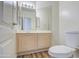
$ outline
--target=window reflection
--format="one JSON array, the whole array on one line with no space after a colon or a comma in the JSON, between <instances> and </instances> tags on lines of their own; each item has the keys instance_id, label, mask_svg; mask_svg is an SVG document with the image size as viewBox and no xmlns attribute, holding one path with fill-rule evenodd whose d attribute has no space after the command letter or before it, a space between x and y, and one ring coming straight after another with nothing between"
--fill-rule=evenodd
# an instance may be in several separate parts
<instances>
[{"instance_id":1,"label":"window reflection","mask_svg":"<svg viewBox=\"0 0 79 59\"><path fill-rule=\"evenodd\" d=\"M30 31L31 29L31 19L27 17L24 17L23 20L23 30L26 31Z\"/></svg>"}]
</instances>

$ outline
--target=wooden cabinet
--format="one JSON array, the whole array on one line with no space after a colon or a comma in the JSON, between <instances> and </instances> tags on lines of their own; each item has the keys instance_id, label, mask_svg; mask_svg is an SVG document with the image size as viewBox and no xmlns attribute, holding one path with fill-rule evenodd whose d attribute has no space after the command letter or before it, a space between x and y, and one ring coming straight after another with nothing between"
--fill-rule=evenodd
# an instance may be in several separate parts
<instances>
[{"instance_id":1,"label":"wooden cabinet","mask_svg":"<svg viewBox=\"0 0 79 59\"><path fill-rule=\"evenodd\" d=\"M38 38L38 49L46 48L50 47L50 44L51 34L47 33L39 33L38 36L37 40Z\"/></svg>"},{"instance_id":2,"label":"wooden cabinet","mask_svg":"<svg viewBox=\"0 0 79 59\"><path fill-rule=\"evenodd\" d=\"M51 33L18 33L16 34L17 46L17 52L21 52L34 50L46 48L50 47Z\"/></svg>"},{"instance_id":3,"label":"wooden cabinet","mask_svg":"<svg viewBox=\"0 0 79 59\"><path fill-rule=\"evenodd\" d=\"M32 33L26 33L28 34L24 33L18 33L17 36L17 51L20 52L32 50L35 50L37 47L37 38L36 34Z\"/></svg>"}]
</instances>

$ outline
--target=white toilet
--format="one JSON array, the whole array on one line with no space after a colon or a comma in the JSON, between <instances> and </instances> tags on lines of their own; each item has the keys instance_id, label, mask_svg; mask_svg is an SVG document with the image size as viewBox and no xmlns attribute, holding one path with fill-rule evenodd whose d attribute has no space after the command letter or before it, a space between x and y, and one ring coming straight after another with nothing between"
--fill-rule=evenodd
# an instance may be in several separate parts
<instances>
[{"instance_id":1,"label":"white toilet","mask_svg":"<svg viewBox=\"0 0 79 59\"><path fill-rule=\"evenodd\" d=\"M61 58L69 58L74 57L74 52L76 51L76 47L78 50L79 46L79 32L66 32L65 35L65 45L57 45L49 48L48 53L50 57Z\"/></svg>"}]
</instances>

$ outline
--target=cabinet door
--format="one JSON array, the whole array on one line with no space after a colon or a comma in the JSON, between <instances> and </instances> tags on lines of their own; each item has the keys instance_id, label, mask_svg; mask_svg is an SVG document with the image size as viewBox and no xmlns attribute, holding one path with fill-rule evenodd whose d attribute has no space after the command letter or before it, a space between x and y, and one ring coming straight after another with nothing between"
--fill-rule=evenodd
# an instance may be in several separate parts
<instances>
[{"instance_id":1,"label":"cabinet door","mask_svg":"<svg viewBox=\"0 0 79 59\"><path fill-rule=\"evenodd\" d=\"M18 34L18 38L19 36L18 40L19 48L18 46L18 51L21 52L33 50L37 49L37 39L36 34L30 33L25 33L21 34Z\"/></svg>"},{"instance_id":2,"label":"cabinet door","mask_svg":"<svg viewBox=\"0 0 79 59\"><path fill-rule=\"evenodd\" d=\"M50 43L51 35L50 33L39 33L38 36L38 49L45 48L46 48L50 47Z\"/></svg>"}]
</instances>

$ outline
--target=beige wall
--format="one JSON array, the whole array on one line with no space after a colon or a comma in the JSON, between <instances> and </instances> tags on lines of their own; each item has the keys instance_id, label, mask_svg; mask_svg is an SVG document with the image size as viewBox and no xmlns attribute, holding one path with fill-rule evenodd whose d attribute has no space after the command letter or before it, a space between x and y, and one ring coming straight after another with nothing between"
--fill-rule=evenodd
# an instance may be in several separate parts
<instances>
[{"instance_id":1,"label":"beige wall","mask_svg":"<svg viewBox=\"0 0 79 59\"><path fill-rule=\"evenodd\" d=\"M52 28L51 26L52 30L52 35L53 33L52 37L52 41L51 41L53 46L54 45L60 44L59 35L59 2L54 2L53 6L52 7Z\"/></svg>"},{"instance_id":2,"label":"beige wall","mask_svg":"<svg viewBox=\"0 0 79 59\"><path fill-rule=\"evenodd\" d=\"M75 2L74 0L74 2L70 1L71 2L60 2L59 7L60 16L59 14L60 18L59 19L59 24L60 28L59 31L60 35L59 33L60 37L60 43L63 44L64 44L65 37L64 36L65 32L74 31L78 31L79 33L79 2Z\"/></svg>"},{"instance_id":3,"label":"beige wall","mask_svg":"<svg viewBox=\"0 0 79 59\"><path fill-rule=\"evenodd\" d=\"M79 2L56 2L52 7L52 31L53 35L52 38L53 36L52 41L52 46L54 44L58 45L56 44L65 44L65 37L64 36L65 32L74 31L78 31L79 33L79 15L78 17L79 14L79 10L78 5L79 7Z\"/></svg>"}]
</instances>

